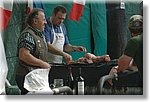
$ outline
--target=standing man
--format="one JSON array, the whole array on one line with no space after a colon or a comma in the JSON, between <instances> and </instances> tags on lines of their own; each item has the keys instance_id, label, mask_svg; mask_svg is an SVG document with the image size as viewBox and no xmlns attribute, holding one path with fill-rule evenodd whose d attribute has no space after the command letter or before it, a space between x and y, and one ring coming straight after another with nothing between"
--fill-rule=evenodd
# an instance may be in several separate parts
<instances>
[{"instance_id":1,"label":"standing man","mask_svg":"<svg viewBox=\"0 0 150 102\"><path fill-rule=\"evenodd\" d=\"M72 51L85 52L86 50L86 48L81 46L74 46L70 44L69 43L67 35L67 33L65 25L63 23L64 19L65 21L67 11L65 7L60 5L59 5L53 9L52 16L47 18L47 24L45 28L45 35L47 42L49 51L50 50L52 50L51 47L55 47L55 48L60 50L61 51L74 52ZM53 54L49 54L49 62L54 63L62 63L62 56L54 55L55 53ZM50 52L55 52L53 51L52 51Z\"/></svg>"},{"instance_id":2,"label":"standing man","mask_svg":"<svg viewBox=\"0 0 150 102\"><path fill-rule=\"evenodd\" d=\"M47 56L48 50L44 35L43 34L44 29L46 22L47 24L45 17L44 11L41 9L33 9L29 15L27 19L28 26L26 28L21 34L18 40L18 47L17 55L19 60L19 64L16 70L16 81L18 86L21 91L21 94L25 94L28 93L28 89L27 91L24 87L24 80L26 75L33 70L38 69L46 69L51 68L50 64L47 63Z\"/></svg>"},{"instance_id":3,"label":"standing man","mask_svg":"<svg viewBox=\"0 0 150 102\"><path fill-rule=\"evenodd\" d=\"M130 62L134 60L135 63L138 69L139 73L141 77L142 82L143 80L143 19L141 15L133 15L130 19L128 25L129 29L131 33L131 36L133 36L128 42L123 55L119 58L118 62L118 66L113 67L110 73L113 72L119 72L123 71L128 68L128 69L133 67L129 65L132 63ZM111 82L110 80L110 84L112 84Z\"/></svg>"}]
</instances>

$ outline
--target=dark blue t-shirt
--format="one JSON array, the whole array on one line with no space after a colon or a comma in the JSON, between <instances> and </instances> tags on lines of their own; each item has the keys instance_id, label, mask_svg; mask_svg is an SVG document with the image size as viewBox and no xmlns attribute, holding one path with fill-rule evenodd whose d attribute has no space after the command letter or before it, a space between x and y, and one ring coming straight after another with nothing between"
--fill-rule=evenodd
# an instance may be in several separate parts
<instances>
[{"instance_id":1,"label":"dark blue t-shirt","mask_svg":"<svg viewBox=\"0 0 150 102\"><path fill-rule=\"evenodd\" d=\"M47 23L45 26L44 34L47 42L48 42L52 43L53 41L54 35L52 31L52 25L50 21L50 17L49 17L46 19ZM65 39L65 43L63 44L68 44L69 42L67 35L67 33L65 25L62 23L61 25L62 29ZM54 25L53 24L54 30L56 33L61 33L60 27L58 27Z\"/></svg>"}]
</instances>

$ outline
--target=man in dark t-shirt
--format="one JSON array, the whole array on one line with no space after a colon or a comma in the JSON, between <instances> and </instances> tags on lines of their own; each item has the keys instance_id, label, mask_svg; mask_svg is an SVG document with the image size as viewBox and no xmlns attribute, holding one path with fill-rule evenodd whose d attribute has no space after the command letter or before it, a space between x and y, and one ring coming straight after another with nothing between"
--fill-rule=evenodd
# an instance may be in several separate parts
<instances>
[{"instance_id":1,"label":"man in dark t-shirt","mask_svg":"<svg viewBox=\"0 0 150 102\"><path fill-rule=\"evenodd\" d=\"M118 62L118 66L113 67L110 72L110 73L115 72L115 73L124 71L126 69L131 69L132 67L130 66L132 61L134 61L134 62L138 69L141 79L142 81L143 79L143 19L141 15L135 15L131 16L129 20L128 27L131 33L132 38L129 39L131 40L129 40L122 56L119 57ZM113 84L111 83L113 82L109 81L110 84Z\"/></svg>"},{"instance_id":2,"label":"man in dark t-shirt","mask_svg":"<svg viewBox=\"0 0 150 102\"><path fill-rule=\"evenodd\" d=\"M141 39L143 39L142 35L137 35L139 36L136 36L132 38L128 41L128 43L124 52L124 55L129 56L134 59L134 60L139 71L142 77L143 71L143 40Z\"/></svg>"}]
</instances>

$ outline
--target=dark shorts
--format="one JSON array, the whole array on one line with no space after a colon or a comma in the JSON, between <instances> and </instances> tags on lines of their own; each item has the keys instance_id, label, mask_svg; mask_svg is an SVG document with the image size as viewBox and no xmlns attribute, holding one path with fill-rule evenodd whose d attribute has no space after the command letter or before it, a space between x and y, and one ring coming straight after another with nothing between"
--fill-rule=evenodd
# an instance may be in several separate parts
<instances>
[{"instance_id":1,"label":"dark shorts","mask_svg":"<svg viewBox=\"0 0 150 102\"><path fill-rule=\"evenodd\" d=\"M25 76L16 75L16 82L18 86L21 91L21 95L24 95L28 93L29 91L24 88L23 85L24 87L24 82Z\"/></svg>"}]
</instances>

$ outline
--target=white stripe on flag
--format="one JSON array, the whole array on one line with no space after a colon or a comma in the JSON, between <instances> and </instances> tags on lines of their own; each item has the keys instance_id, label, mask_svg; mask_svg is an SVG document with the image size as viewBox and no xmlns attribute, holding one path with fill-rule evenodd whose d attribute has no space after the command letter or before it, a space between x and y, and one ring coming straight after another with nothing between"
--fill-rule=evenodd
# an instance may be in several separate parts
<instances>
[{"instance_id":1,"label":"white stripe on flag","mask_svg":"<svg viewBox=\"0 0 150 102\"><path fill-rule=\"evenodd\" d=\"M85 5L85 0L74 0L73 2L78 4Z\"/></svg>"},{"instance_id":2,"label":"white stripe on flag","mask_svg":"<svg viewBox=\"0 0 150 102\"><path fill-rule=\"evenodd\" d=\"M27 14L29 14L33 8L33 0L28 0L28 5Z\"/></svg>"},{"instance_id":3,"label":"white stripe on flag","mask_svg":"<svg viewBox=\"0 0 150 102\"><path fill-rule=\"evenodd\" d=\"M8 69L6 58L5 53L3 42L1 36L1 31L0 34L0 94L5 93L5 83L7 75Z\"/></svg>"},{"instance_id":4,"label":"white stripe on flag","mask_svg":"<svg viewBox=\"0 0 150 102\"><path fill-rule=\"evenodd\" d=\"M8 68L6 58L4 47L2 37L2 32L6 27L10 19L12 10L13 2L13 0L8 0L10 1L6 0L5 1L3 0L2 1L1 3L0 1L0 15L2 15L0 19L0 94L2 94L6 93L5 90L5 83L7 76Z\"/></svg>"}]
</instances>

